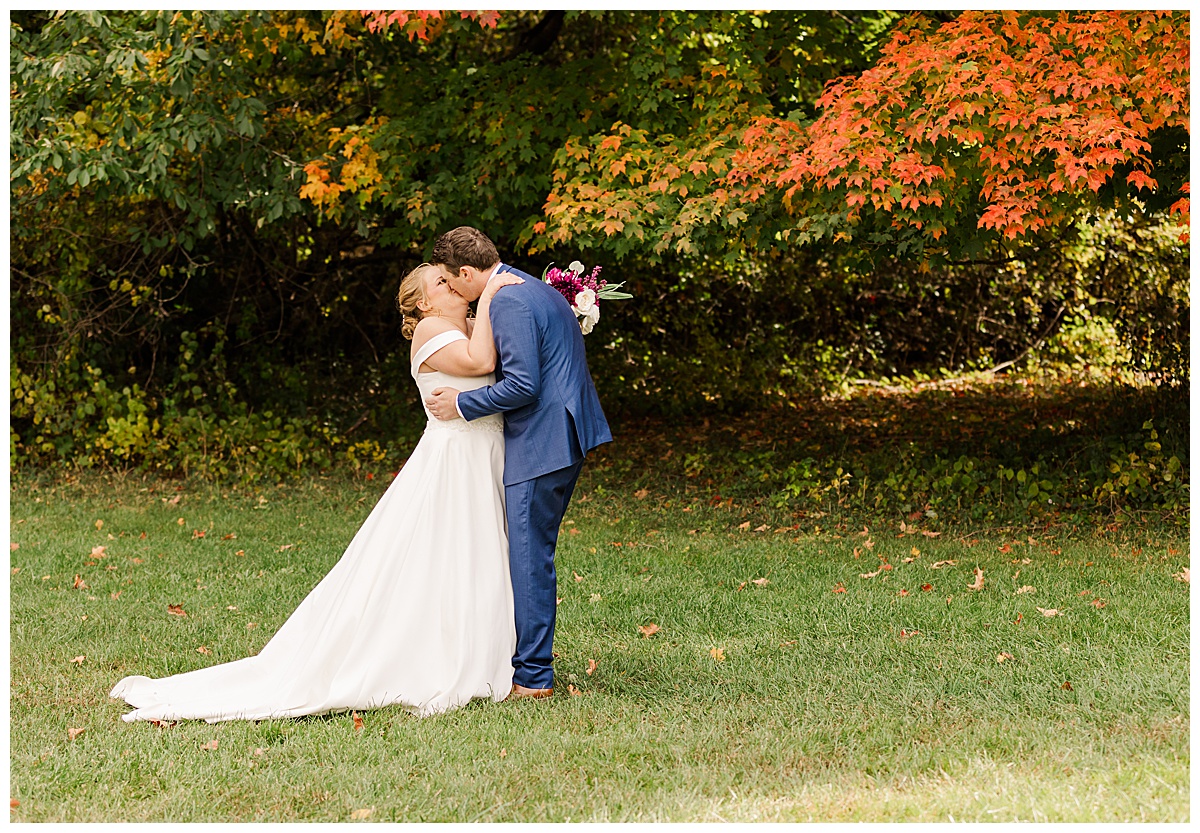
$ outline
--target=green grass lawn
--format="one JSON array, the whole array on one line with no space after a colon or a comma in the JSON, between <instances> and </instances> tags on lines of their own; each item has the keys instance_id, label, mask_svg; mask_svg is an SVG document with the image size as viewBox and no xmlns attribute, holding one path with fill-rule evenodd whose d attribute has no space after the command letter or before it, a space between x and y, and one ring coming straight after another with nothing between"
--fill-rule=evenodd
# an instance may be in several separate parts
<instances>
[{"instance_id":1,"label":"green grass lawn","mask_svg":"<svg viewBox=\"0 0 1200 833\"><path fill-rule=\"evenodd\" d=\"M556 695L551 701L481 704L423 721L394 708L366 712L359 732L348 714L256 723L152 725L121 722L126 706L106 693L125 674L166 675L240 658L257 651L339 556L387 483L316 480L257 492L161 481L101 480L54 486L16 479L11 499L10 789L14 821L780 821L1185 821L1189 819L1189 586L1173 577L1191 564L1185 530L1166 529L990 531L945 528L934 538L891 522L864 529L793 525L768 511L609 493L584 479L560 541ZM969 590L976 566L983 570L983 589Z\"/></svg>"}]
</instances>

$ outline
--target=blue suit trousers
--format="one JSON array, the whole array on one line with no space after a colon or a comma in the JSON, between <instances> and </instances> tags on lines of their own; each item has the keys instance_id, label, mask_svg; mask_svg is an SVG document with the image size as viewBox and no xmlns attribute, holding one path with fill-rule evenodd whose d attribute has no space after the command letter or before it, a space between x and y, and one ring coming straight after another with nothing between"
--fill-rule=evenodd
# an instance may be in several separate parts
<instances>
[{"instance_id":1,"label":"blue suit trousers","mask_svg":"<svg viewBox=\"0 0 1200 833\"><path fill-rule=\"evenodd\" d=\"M551 688L553 684L552 651L556 612L557 589L554 556L560 525L583 465L582 459L570 466L527 480L509 485L505 488L509 544L510 571L513 590L517 643L516 653L513 658L514 684L537 689Z\"/></svg>"}]
</instances>

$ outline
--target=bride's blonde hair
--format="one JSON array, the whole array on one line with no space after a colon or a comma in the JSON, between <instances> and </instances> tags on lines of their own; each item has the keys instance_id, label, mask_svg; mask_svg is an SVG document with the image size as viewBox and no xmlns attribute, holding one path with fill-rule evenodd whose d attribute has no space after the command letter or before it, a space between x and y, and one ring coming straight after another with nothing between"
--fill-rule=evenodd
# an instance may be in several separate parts
<instances>
[{"instance_id":1,"label":"bride's blonde hair","mask_svg":"<svg viewBox=\"0 0 1200 833\"><path fill-rule=\"evenodd\" d=\"M402 335L407 339L411 340L418 322L424 317L425 313L418 307L418 303L427 301L425 290L425 277L429 271L440 272L439 268L428 263L422 263L407 274L401 282L397 297L397 304L403 315Z\"/></svg>"}]
</instances>

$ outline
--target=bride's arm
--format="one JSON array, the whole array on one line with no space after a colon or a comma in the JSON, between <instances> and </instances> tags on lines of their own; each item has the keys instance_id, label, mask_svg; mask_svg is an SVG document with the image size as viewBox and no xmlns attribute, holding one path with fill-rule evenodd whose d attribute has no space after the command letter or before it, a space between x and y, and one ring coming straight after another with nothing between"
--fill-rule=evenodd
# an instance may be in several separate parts
<instances>
[{"instance_id":1,"label":"bride's arm","mask_svg":"<svg viewBox=\"0 0 1200 833\"><path fill-rule=\"evenodd\" d=\"M502 273L489 282L479 300L473 328L468 322L469 337L467 341L456 340L432 354L422 365L456 376L477 376L489 373L495 369L496 353L490 318L491 301L499 289L506 286L522 283L523 279L510 273ZM438 318L428 318L420 320L414 333L413 346L414 352L431 337L453 326Z\"/></svg>"}]
</instances>

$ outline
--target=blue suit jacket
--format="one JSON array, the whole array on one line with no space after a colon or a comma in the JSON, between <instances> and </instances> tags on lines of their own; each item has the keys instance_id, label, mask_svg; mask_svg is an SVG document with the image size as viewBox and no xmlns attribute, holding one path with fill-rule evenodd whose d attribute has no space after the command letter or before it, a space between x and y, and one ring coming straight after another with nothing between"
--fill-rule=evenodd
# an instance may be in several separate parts
<instances>
[{"instance_id":1,"label":"blue suit jacket","mask_svg":"<svg viewBox=\"0 0 1200 833\"><path fill-rule=\"evenodd\" d=\"M500 269L522 277L525 283L503 287L491 301L490 317L497 351L496 384L458 394L458 408L466 420L503 412L506 445L504 483L510 485L562 469L582 459L588 451L613 439L587 366L583 338L576 315L561 294L541 280L503 264Z\"/></svg>"}]
</instances>

